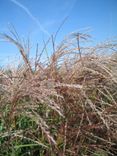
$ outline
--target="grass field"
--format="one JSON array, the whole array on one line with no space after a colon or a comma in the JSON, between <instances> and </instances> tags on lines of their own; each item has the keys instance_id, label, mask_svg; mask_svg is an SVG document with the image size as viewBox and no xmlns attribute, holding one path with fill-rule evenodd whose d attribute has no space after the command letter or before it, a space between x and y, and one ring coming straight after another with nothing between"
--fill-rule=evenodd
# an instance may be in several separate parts
<instances>
[{"instance_id":1,"label":"grass field","mask_svg":"<svg viewBox=\"0 0 117 156\"><path fill-rule=\"evenodd\" d=\"M115 40L102 43L92 47L84 46L84 42L88 42L90 36L86 34L74 33L70 35L57 46L55 42L55 36L52 36L47 43L45 43L44 48L39 54L37 46L36 56L34 60L30 61L26 54L26 47L20 42L19 37L16 33L12 32L11 36L7 34L2 34L1 37L12 44L15 44L18 49L22 57L23 63L19 66L15 68L12 67L0 69L0 156L117 156L117 52L117 43ZM53 52L50 57L47 47L49 42L52 42ZM41 58L42 54L47 55L47 60L42 60Z\"/></svg>"}]
</instances>

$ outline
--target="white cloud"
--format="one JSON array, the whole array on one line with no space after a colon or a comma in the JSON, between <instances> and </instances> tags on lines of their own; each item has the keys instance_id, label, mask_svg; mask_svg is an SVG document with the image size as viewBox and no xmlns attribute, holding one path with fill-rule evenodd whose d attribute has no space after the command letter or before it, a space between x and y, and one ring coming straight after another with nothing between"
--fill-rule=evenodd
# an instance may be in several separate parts
<instances>
[{"instance_id":1,"label":"white cloud","mask_svg":"<svg viewBox=\"0 0 117 156\"><path fill-rule=\"evenodd\" d=\"M29 9L25 6L19 2L15 0L10 0L10 1L19 7L32 19L38 26L41 31L45 34L49 36L50 36L49 32L44 28L38 19L34 16L33 15Z\"/></svg>"}]
</instances>

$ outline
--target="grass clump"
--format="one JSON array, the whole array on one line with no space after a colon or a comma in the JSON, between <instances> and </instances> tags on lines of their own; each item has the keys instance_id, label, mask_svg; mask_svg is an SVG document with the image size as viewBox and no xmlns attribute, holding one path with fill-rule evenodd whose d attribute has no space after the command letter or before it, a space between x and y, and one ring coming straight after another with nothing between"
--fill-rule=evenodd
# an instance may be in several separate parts
<instances>
[{"instance_id":1,"label":"grass clump","mask_svg":"<svg viewBox=\"0 0 117 156\"><path fill-rule=\"evenodd\" d=\"M94 47L79 46L81 41L86 42L90 36L86 34L76 33L71 34L70 37L65 40L57 47L52 36L53 54L47 57L47 61L43 62L40 58L42 54L46 49L48 42L44 46L44 48L40 54L36 53L36 57L33 64L26 55L26 49L20 41L18 36L12 32L13 38L7 34L2 34L2 38L16 45L23 59L24 63L16 68L2 69L0 71L0 155L12 156L46 156L44 155L53 156L73 156L112 156L117 155L117 92L117 58L116 49L117 45L115 41L106 42ZM102 53L106 55L101 55Z\"/></svg>"}]
</instances>

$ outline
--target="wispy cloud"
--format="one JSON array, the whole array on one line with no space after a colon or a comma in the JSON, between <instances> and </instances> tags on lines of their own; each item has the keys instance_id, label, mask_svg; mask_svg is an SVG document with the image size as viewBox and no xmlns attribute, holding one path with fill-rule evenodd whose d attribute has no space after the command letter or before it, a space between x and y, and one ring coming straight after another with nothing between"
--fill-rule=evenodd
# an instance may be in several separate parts
<instances>
[{"instance_id":1,"label":"wispy cloud","mask_svg":"<svg viewBox=\"0 0 117 156\"><path fill-rule=\"evenodd\" d=\"M29 9L25 6L16 0L10 0L10 1L19 7L32 19L37 25L42 32L47 35L50 36L49 32L44 28L38 19L34 16L33 15Z\"/></svg>"},{"instance_id":2,"label":"wispy cloud","mask_svg":"<svg viewBox=\"0 0 117 156\"><path fill-rule=\"evenodd\" d=\"M65 11L65 13L63 17L65 18L65 17L69 16L74 8L75 4L76 4L77 0L68 0L70 1L66 0L65 0L63 4L61 6L61 10Z\"/></svg>"},{"instance_id":3,"label":"wispy cloud","mask_svg":"<svg viewBox=\"0 0 117 156\"><path fill-rule=\"evenodd\" d=\"M64 19L68 19L71 13L72 12L77 1L78 0L64 0L63 4L62 2L61 5L56 8L56 12L61 12L62 14L62 18L60 17L61 18L56 18L52 19L52 18L45 22L44 25L46 27L51 27L51 28L56 26L57 28L62 24L64 20L66 21L68 21Z\"/></svg>"}]
</instances>

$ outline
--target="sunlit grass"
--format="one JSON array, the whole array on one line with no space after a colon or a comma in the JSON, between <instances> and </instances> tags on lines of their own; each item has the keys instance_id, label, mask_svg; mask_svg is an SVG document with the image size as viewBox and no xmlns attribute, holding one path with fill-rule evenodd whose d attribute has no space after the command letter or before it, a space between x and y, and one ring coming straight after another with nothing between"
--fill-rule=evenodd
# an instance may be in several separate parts
<instances>
[{"instance_id":1,"label":"sunlit grass","mask_svg":"<svg viewBox=\"0 0 117 156\"><path fill-rule=\"evenodd\" d=\"M117 141L117 62L117 57L116 50L117 46L116 41L106 42L94 47L81 47L80 44L83 41L87 42L90 36L86 34L76 33L71 34L67 39L62 41L60 45L56 46L53 36L52 43L54 52L50 57L47 51L48 41L44 46L43 52L46 51L47 61L41 59L42 52L38 53L38 49L37 47L36 57L32 63L26 54L26 49L20 41L18 36L12 32L13 37L7 34L2 34L2 38L16 45L23 59L24 63L16 68L2 69L0 71L0 155L11 156L29 156L46 156L44 155L53 156L59 155L64 156L79 156L99 156L116 155ZM104 55L101 55L101 51Z\"/></svg>"}]
</instances>

